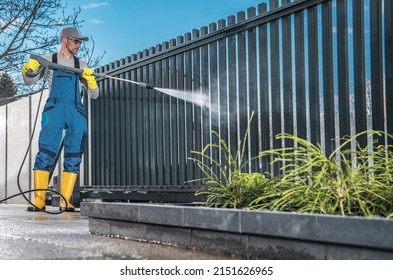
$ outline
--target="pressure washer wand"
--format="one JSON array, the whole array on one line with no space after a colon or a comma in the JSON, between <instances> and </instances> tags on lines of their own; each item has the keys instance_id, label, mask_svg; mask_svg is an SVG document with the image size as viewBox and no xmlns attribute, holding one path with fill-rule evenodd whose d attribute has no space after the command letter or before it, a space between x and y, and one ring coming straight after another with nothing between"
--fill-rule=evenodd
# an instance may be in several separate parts
<instances>
[{"instance_id":1,"label":"pressure washer wand","mask_svg":"<svg viewBox=\"0 0 393 280\"><path fill-rule=\"evenodd\" d=\"M28 71L27 74L28 77L33 77L40 73L42 69L46 68L54 70L57 70L65 72L69 72L78 74L82 74L83 73L83 69L76 68L59 64L51 62L44 58L40 56L31 53L30 58L36 60L40 63L42 67L36 72ZM154 86L147 83L139 82L134 81L120 78L107 75L100 73L94 73L93 75L96 77L113 79L125 82L131 83L144 87L148 89L154 89Z\"/></svg>"},{"instance_id":2,"label":"pressure washer wand","mask_svg":"<svg viewBox=\"0 0 393 280\"><path fill-rule=\"evenodd\" d=\"M121 78L111 76L98 73L96 74L100 75L97 77L110 78L108 79L118 80L120 81L127 82L139 85L140 86L144 87L148 89L154 89L154 86L150 84L146 83L138 82ZM94 76L96 75L95 73Z\"/></svg>"}]
</instances>

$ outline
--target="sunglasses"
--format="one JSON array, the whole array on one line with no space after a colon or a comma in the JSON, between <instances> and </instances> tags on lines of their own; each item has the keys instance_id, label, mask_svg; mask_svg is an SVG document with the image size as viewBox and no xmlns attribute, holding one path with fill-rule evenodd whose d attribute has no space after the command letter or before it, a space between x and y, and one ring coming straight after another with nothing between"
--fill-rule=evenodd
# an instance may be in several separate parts
<instances>
[{"instance_id":1,"label":"sunglasses","mask_svg":"<svg viewBox=\"0 0 393 280\"><path fill-rule=\"evenodd\" d=\"M67 38L74 43L74 44L79 45L81 44L81 40L71 39L73 38Z\"/></svg>"}]
</instances>

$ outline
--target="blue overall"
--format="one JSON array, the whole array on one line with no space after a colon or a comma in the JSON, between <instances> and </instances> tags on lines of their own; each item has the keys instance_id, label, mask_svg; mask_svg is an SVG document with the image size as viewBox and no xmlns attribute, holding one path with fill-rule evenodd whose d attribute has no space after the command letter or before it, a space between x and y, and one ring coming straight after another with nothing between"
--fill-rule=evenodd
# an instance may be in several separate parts
<instances>
[{"instance_id":1,"label":"blue overall","mask_svg":"<svg viewBox=\"0 0 393 280\"><path fill-rule=\"evenodd\" d=\"M84 108L81 99L79 80L79 76L76 74L53 70L53 79L50 94L42 113L41 130L39 137L39 151L36 156L34 170L39 170L50 171L54 168L56 155L59 151L59 147L63 133L65 129L64 144L64 171L75 173L79 174L79 167L81 162L81 158L85 148L87 139L87 123Z\"/></svg>"}]
</instances>

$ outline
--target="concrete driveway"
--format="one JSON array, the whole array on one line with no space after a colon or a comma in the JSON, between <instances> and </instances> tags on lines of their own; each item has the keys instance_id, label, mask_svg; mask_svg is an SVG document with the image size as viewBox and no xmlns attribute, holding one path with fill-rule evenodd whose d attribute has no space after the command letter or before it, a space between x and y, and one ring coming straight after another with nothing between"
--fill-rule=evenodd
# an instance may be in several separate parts
<instances>
[{"instance_id":1,"label":"concrete driveway","mask_svg":"<svg viewBox=\"0 0 393 280\"><path fill-rule=\"evenodd\" d=\"M38 212L26 212L26 205L16 205L0 204L0 260L175 260L212 260L235 259L239 257L203 251L200 251L138 241L114 238L89 234L87 217L83 216L78 212L55 215ZM56 208L50 207L46 210L57 212Z\"/></svg>"}]
</instances>

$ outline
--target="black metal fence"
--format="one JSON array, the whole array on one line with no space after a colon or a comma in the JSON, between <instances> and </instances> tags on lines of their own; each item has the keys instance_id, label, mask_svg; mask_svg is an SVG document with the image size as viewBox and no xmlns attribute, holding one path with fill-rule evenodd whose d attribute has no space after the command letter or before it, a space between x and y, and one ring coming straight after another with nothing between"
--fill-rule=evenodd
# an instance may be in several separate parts
<instances>
[{"instance_id":1,"label":"black metal fence","mask_svg":"<svg viewBox=\"0 0 393 280\"><path fill-rule=\"evenodd\" d=\"M257 7L200 28L100 68L99 72L118 77L151 84L157 87L184 91L188 94L201 93L210 100L210 106L202 106L133 84L107 79L99 81L101 96L90 104L91 120L90 124L91 140L88 159L85 163L85 183L91 185L168 186L184 185L187 180L202 177L201 171L188 158L193 150L201 151L204 146L211 142L219 144L210 131L217 131L227 142L233 154L237 151L239 141L243 140L251 112L256 112L251 124L246 156L251 158L264 150L292 144L273 138L283 131L322 145L326 153L333 151L338 143L336 139L370 129L384 130L393 134L392 108L393 104L393 58L392 23L393 5L392 0L270 0L268 4L262 3ZM269 159L252 161L245 171L265 171L270 169ZM224 165L226 160L222 153L213 151L212 157ZM364 145L368 141L366 137L360 140Z\"/></svg>"}]
</instances>

